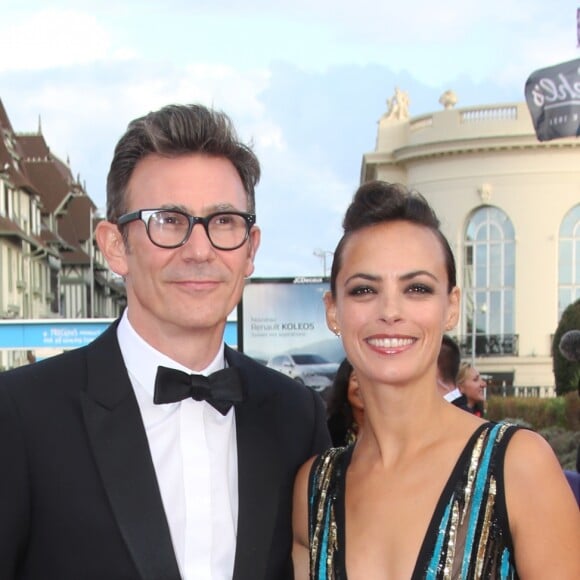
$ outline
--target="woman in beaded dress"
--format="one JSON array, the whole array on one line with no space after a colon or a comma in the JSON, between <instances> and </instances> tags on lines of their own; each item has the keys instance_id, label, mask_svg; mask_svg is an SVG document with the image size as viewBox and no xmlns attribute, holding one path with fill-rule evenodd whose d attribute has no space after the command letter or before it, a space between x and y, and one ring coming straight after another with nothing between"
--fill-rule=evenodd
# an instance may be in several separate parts
<instances>
[{"instance_id":1,"label":"woman in beaded dress","mask_svg":"<svg viewBox=\"0 0 580 580\"><path fill-rule=\"evenodd\" d=\"M437 391L437 359L443 333L457 325L460 299L453 255L431 208L420 195L381 181L360 186L344 218L344 234L336 249L331 274L331 291L325 298L328 327L342 338L346 354L356 372L365 411L365 428L352 446L332 449L306 463L297 474L294 497L294 564L296 580L367 580L400 580L431 578L548 578L580 579L580 515L557 459L548 445L537 433L505 424L491 424L446 402Z\"/></svg>"}]
</instances>

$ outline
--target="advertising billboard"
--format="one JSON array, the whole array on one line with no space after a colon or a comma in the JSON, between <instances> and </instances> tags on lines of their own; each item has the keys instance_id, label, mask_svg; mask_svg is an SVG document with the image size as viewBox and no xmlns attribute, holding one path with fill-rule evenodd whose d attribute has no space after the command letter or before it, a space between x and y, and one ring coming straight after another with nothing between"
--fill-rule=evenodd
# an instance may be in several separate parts
<instances>
[{"instance_id":1,"label":"advertising billboard","mask_svg":"<svg viewBox=\"0 0 580 580\"><path fill-rule=\"evenodd\" d=\"M327 327L323 299L324 293L330 289L328 279L320 277L298 277L294 278L251 278L245 286L242 300L238 308L238 349L253 358L319 391L325 390L331 383L340 361L345 357L341 342Z\"/></svg>"}]
</instances>

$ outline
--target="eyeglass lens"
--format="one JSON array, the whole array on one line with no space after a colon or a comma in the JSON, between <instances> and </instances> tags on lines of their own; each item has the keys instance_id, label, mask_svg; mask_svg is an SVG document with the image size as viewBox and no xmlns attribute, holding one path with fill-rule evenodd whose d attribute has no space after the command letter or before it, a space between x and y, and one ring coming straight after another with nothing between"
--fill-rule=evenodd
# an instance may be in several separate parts
<instances>
[{"instance_id":1,"label":"eyeglass lens","mask_svg":"<svg viewBox=\"0 0 580 580\"><path fill-rule=\"evenodd\" d=\"M184 243L190 234L190 221L187 215L173 211L157 211L152 214L148 221L148 232L152 242L160 246L169 247L176 247ZM242 245L248 234L248 224L243 216L227 212L213 215L204 225L210 241L215 247L223 249L234 249Z\"/></svg>"}]
</instances>

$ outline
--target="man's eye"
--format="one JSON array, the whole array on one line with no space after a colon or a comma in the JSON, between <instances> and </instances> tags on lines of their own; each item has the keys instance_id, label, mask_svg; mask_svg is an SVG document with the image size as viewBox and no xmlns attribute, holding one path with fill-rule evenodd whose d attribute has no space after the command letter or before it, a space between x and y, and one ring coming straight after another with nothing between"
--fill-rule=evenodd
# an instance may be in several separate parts
<instances>
[{"instance_id":1,"label":"man's eye","mask_svg":"<svg viewBox=\"0 0 580 580\"><path fill-rule=\"evenodd\" d=\"M180 225L186 221L184 217L179 214L161 214L156 217L157 223L161 225Z\"/></svg>"},{"instance_id":2,"label":"man's eye","mask_svg":"<svg viewBox=\"0 0 580 580\"><path fill-rule=\"evenodd\" d=\"M212 218L212 223L217 226L226 226L233 225L237 216L229 214L220 214Z\"/></svg>"}]
</instances>

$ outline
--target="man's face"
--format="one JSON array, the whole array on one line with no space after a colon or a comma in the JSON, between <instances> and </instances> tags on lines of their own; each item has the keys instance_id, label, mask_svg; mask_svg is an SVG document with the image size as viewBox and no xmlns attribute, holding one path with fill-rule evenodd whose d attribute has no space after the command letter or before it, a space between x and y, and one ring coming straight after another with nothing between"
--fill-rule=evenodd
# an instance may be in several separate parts
<instances>
[{"instance_id":1,"label":"man's face","mask_svg":"<svg viewBox=\"0 0 580 580\"><path fill-rule=\"evenodd\" d=\"M111 267L126 280L129 320L138 333L149 343L158 348L167 340L187 336L190 332L204 333L214 337L222 334L226 319L241 298L245 278L255 270L253 262L260 238L259 228L253 227L248 240L239 248L231 251L217 250L211 244L202 224L196 224L188 241L180 248L166 249L155 246L148 237L145 225L141 220L125 224L127 241ZM202 217L220 210L248 211L247 197L241 180L233 164L225 158L209 157L198 153L172 158L150 155L138 163L128 183L127 213L142 209L170 208L183 210L192 215Z\"/></svg>"}]
</instances>

